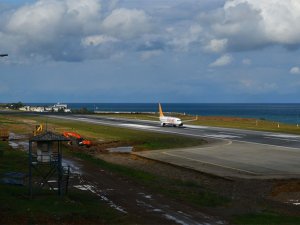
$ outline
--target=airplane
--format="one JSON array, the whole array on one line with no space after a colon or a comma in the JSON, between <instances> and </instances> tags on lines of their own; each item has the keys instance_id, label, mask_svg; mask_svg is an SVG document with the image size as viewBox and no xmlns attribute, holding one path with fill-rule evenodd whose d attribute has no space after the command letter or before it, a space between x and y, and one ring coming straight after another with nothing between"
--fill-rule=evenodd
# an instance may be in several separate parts
<instances>
[{"instance_id":1,"label":"airplane","mask_svg":"<svg viewBox=\"0 0 300 225\"><path fill-rule=\"evenodd\" d=\"M162 125L163 127L167 125L169 125L175 127L181 127L183 126L183 122L180 118L167 116L164 116L161 105L159 102L159 119L161 123L161 127ZM198 116L196 116L196 118L192 120L183 121L185 122L194 121L198 119Z\"/></svg>"}]
</instances>

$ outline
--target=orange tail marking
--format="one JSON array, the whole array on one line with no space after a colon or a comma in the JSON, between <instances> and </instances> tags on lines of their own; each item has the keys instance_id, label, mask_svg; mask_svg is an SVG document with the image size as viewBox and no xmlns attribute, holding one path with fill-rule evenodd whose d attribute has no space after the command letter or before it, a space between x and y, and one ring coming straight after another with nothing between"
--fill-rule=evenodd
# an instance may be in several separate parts
<instances>
[{"instance_id":1,"label":"orange tail marking","mask_svg":"<svg viewBox=\"0 0 300 225\"><path fill-rule=\"evenodd\" d=\"M159 116L162 117L164 116L161 105L159 102Z\"/></svg>"}]
</instances>

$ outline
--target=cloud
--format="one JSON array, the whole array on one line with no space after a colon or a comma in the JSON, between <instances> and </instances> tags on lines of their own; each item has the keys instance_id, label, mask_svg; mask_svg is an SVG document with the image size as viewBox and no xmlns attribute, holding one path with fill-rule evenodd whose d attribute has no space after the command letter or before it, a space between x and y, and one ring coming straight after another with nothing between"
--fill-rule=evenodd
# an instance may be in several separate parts
<instances>
[{"instance_id":1,"label":"cloud","mask_svg":"<svg viewBox=\"0 0 300 225\"><path fill-rule=\"evenodd\" d=\"M150 28L150 18L143 10L119 8L104 14L100 0L39 0L33 3L20 6L14 10L10 10L0 14L0 36L1 40L0 45L0 49L11 54L10 60L15 60L14 57L18 57L21 63L24 59L29 60L79 61L88 59L103 58L109 58L122 52L127 48L131 50L135 50L135 45ZM107 8L115 8L118 1L113 1L115 3Z\"/></svg>"},{"instance_id":2,"label":"cloud","mask_svg":"<svg viewBox=\"0 0 300 225\"><path fill-rule=\"evenodd\" d=\"M91 35L93 36L88 36L84 38L83 38L81 42L83 46L96 46L107 43L112 42L116 42L119 40L115 38L110 36L104 35Z\"/></svg>"},{"instance_id":3,"label":"cloud","mask_svg":"<svg viewBox=\"0 0 300 225\"><path fill-rule=\"evenodd\" d=\"M227 39L212 39L212 41L211 39L206 47L205 45L205 50L212 52L218 53L224 51L226 49L228 41Z\"/></svg>"},{"instance_id":4,"label":"cloud","mask_svg":"<svg viewBox=\"0 0 300 225\"><path fill-rule=\"evenodd\" d=\"M278 89L278 85L276 83L270 82L259 82L255 80L245 79L243 79L239 81L239 88L244 91L242 92L247 92L252 94L256 93L254 94L261 93L259 94L271 92Z\"/></svg>"},{"instance_id":5,"label":"cloud","mask_svg":"<svg viewBox=\"0 0 300 225\"><path fill-rule=\"evenodd\" d=\"M101 5L99 0L66 0L62 1L56 0L40 0L31 4L27 4L5 14L1 16L6 20L0 27L0 33L1 39L0 48L7 50L12 56L29 59L32 58L40 58L51 59L59 61L77 61L83 59L83 50L80 45L80 42L83 37L93 33L99 29L101 14Z\"/></svg>"},{"instance_id":6,"label":"cloud","mask_svg":"<svg viewBox=\"0 0 300 225\"><path fill-rule=\"evenodd\" d=\"M231 55L227 54L225 55L224 55L217 59L212 63L208 66L213 67L219 67L228 65L233 61L233 57Z\"/></svg>"},{"instance_id":7,"label":"cloud","mask_svg":"<svg viewBox=\"0 0 300 225\"><path fill-rule=\"evenodd\" d=\"M30 60L38 58L43 60L68 61L81 61L91 59L109 58L122 52L126 54L135 53L141 53L143 59L160 51L160 53L171 51L184 54L190 52L207 54L212 53L225 54L210 66L222 66L231 63L232 59L229 53L260 49L268 46L277 45L283 46L289 49L297 49L300 45L300 30L297 23L300 19L300 2L296 0L288 0L284 1L278 0L269 1L253 0L205 0L201 1L193 0L174 0L158 1L153 5L149 0L144 2L112 0L113 1L93 0L38 0L25 5L17 4L12 11L12 5L0 8L0 49L11 54ZM250 65L249 61L242 61L246 65Z\"/></svg>"},{"instance_id":8,"label":"cloud","mask_svg":"<svg viewBox=\"0 0 300 225\"><path fill-rule=\"evenodd\" d=\"M300 74L300 68L295 66L296 67L292 67L290 70L290 73L293 74Z\"/></svg>"},{"instance_id":9,"label":"cloud","mask_svg":"<svg viewBox=\"0 0 300 225\"><path fill-rule=\"evenodd\" d=\"M227 0L223 8L213 10L211 12L200 15L200 19L209 21L209 25L210 35L219 39L228 39L228 45L231 50L239 51L255 49L271 45L282 45L289 48L296 48L300 43L300 31L298 28L298 22L300 18L300 2L297 0L288 0L284 1L278 0L269 1L253 0Z\"/></svg>"},{"instance_id":10,"label":"cloud","mask_svg":"<svg viewBox=\"0 0 300 225\"><path fill-rule=\"evenodd\" d=\"M251 59L246 58L242 60L242 64L245 65L251 65L252 63Z\"/></svg>"},{"instance_id":11,"label":"cloud","mask_svg":"<svg viewBox=\"0 0 300 225\"><path fill-rule=\"evenodd\" d=\"M112 11L112 13L106 18L104 20L102 24L104 30L108 33L116 37L128 38L132 38L141 35L146 32L149 31L150 25L149 27L149 22L150 18L146 15L144 11L135 9L130 9L120 8Z\"/></svg>"},{"instance_id":12,"label":"cloud","mask_svg":"<svg viewBox=\"0 0 300 225\"><path fill-rule=\"evenodd\" d=\"M168 45L172 47L172 49L178 50L181 51L186 51L190 50L190 46L199 42L200 42L199 38L200 38L203 31L203 29L200 25L196 24L188 24L184 23L179 26L168 27L166 30L168 33L167 37L169 37L167 43L168 41Z\"/></svg>"},{"instance_id":13,"label":"cloud","mask_svg":"<svg viewBox=\"0 0 300 225\"><path fill-rule=\"evenodd\" d=\"M154 57L158 56L162 54L162 51L160 50L152 50L148 51L145 51L141 53L141 58L144 60Z\"/></svg>"}]
</instances>

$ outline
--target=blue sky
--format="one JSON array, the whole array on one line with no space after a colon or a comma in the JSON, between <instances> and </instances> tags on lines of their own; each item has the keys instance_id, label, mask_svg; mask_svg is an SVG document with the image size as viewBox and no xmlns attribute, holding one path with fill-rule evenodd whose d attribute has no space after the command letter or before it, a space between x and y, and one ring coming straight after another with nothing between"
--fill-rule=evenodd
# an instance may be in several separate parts
<instances>
[{"instance_id":1,"label":"blue sky","mask_svg":"<svg viewBox=\"0 0 300 225\"><path fill-rule=\"evenodd\" d=\"M300 2L296 0L227 0L104 0L9 0L0 2L0 52L8 53L10 57L0 58L0 102L20 101L27 102L202 102L299 102L300 86L300 57L299 53L300 31L298 23L300 16Z\"/></svg>"}]
</instances>

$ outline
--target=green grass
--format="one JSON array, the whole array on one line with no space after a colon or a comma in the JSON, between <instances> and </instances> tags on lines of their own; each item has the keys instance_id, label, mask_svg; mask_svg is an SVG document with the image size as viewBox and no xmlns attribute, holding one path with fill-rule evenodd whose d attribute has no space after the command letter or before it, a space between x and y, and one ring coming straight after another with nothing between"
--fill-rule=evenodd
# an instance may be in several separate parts
<instances>
[{"instance_id":1,"label":"green grass","mask_svg":"<svg viewBox=\"0 0 300 225\"><path fill-rule=\"evenodd\" d=\"M300 216L291 216L283 215L271 212L264 212L260 213L252 214L241 215L235 216L233 220L233 224L250 225L259 225L257 224L264 225L299 225L300 223Z\"/></svg>"},{"instance_id":2,"label":"green grass","mask_svg":"<svg viewBox=\"0 0 300 225\"><path fill-rule=\"evenodd\" d=\"M163 177L139 170L131 168L126 166L113 164L100 159L94 157L85 153L79 152L70 152L68 153L87 161L88 161L102 168L119 174L129 178L137 182L150 188L155 191L163 194L177 200L182 200L193 204L196 206L213 207L225 205L230 202L228 199L222 196L212 192L204 188L197 183L192 181L185 181Z\"/></svg>"},{"instance_id":3,"label":"green grass","mask_svg":"<svg viewBox=\"0 0 300 225\"><path fill-rule=\"evenodd\" d=\"M42 224L49 222L53 224L62 222L73 223L80 221L87 223L92 223L119 224L129 223L126 216L120 214L99 200L95 199L94 195L84 192L76 191L72 190L66 197L60 198L54 193L50 193L44 192L44 194L29 200L27 196L28 190L26 187L18 187L14 186L0 185L0 216L1 214L0 223L2 224L11 222L16 223L20 220L26 223L33 224L37 223Z\"/></svg>"},{"instance_id":4,"label":"green grass","mask_svg":"<svg viewBox=\"0 0 300 225\"><path fill-rule=\"evenodd\" d=\"M13 172L15 171L24 172L28 170L28 166L27 161L28 163L28 158L25 152L13 150L7 145L9 144L1 141L0 142L0 149L2 149L2 154L3 154L0 158L0 174L6 172Z\"/></svg>"}]
</instances>

